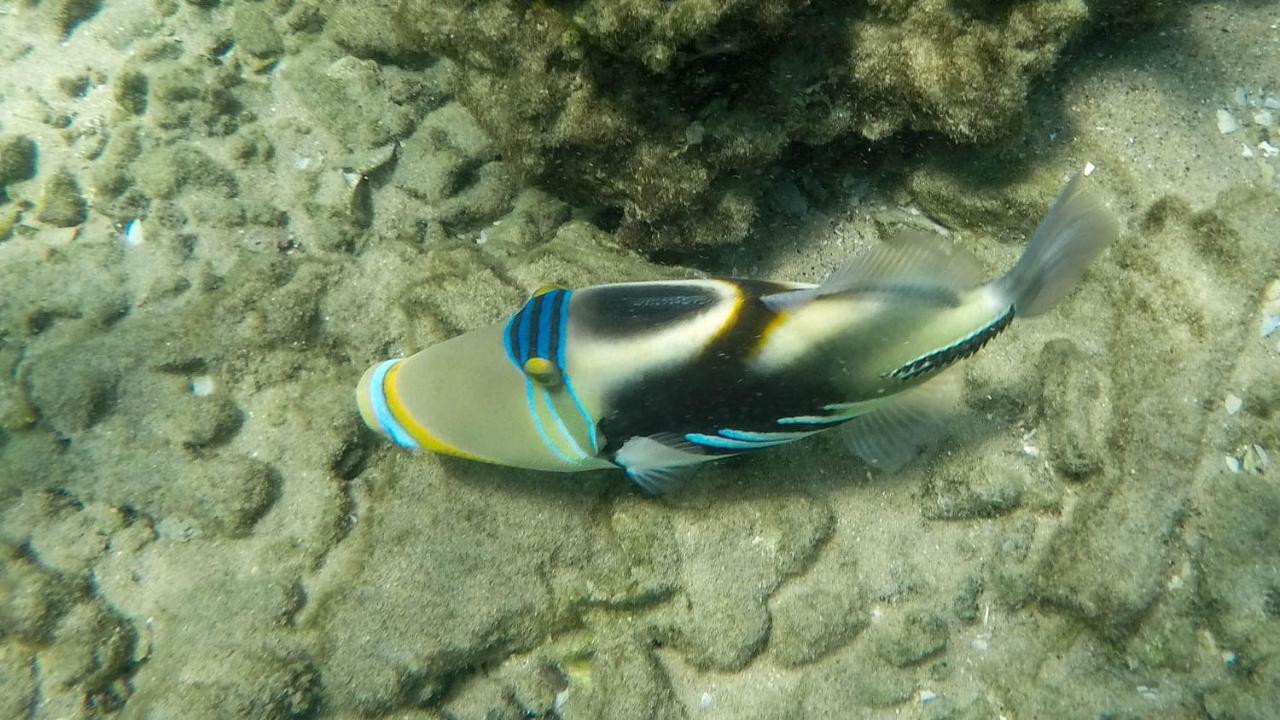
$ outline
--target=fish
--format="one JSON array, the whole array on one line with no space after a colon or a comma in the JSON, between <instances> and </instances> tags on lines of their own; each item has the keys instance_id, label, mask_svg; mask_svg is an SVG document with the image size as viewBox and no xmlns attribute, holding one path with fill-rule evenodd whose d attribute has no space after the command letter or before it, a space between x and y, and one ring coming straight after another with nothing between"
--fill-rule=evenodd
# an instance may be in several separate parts
<instances>
[{"instance_id":1,"label":"fish","mask_svg":"<svg viewBox=\"0 0 1280 720\"><path fill-rule=\"evenodd\" d=\"M385 360L367 369L356 386L356 401L364 424L400 447L518 468L563 472L619 468L642 490L659 495L678 486L692 468L725 457L758 452L839 428L852 450L872 466L894 471L917 455L951 371L1019 319L1043 315L1079 283L1089 265L1119 234L1117 222L1083 176L1076 175L1061 190L1010 271L984 284L973 261L936 238L911 233L858 255L819 284L723 278L616 283L576 289L549 286L538 290L510 318L441 342L408 357Z\"/></svg>"}]
</instances>

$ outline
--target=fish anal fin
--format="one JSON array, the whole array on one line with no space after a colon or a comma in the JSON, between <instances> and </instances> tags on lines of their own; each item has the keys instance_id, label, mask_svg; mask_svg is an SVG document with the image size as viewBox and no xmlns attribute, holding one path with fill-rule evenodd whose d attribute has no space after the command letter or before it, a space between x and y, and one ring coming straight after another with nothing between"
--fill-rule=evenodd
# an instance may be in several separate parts
<instances>
[{"instance_id":1,"label":"fish anal fin","mask_svg":"<svg viewBox=\"0 0 1280 720\"><path fill-rule=\"evenodd\" d=\"M963 382L962 372L952 369L925 383L885 399L873 408L853 418L840 427L841 436L847 448L870 466L888 472L895 472L910 463L938 442L945 433L947 421L959 403Z\"/></svg>"}]
</instances>

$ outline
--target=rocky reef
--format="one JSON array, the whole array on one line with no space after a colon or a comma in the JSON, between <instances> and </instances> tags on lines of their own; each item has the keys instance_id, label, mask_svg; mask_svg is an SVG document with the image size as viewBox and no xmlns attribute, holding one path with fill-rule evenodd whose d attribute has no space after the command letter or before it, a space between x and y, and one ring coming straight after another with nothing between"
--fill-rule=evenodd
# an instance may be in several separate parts
<instances>
[{"instance_id":1,"label":"rocky reef","mask_svg":"<svg viewBox=\"0 0 1280 720\"><path fill-rule=\"evenodd\" d=\"M825 0L746 0L742 2L520 2L516 0L386 0L337 4L329 13L332 36L357 54L403 62L421 53L448 58L456 64L458 97L493 139L497 152L523 175L559 188L571 202L608 209L619 224L619 238L640 249L683 248L738 242L747 232L774 180L777 162L872 153L877 141L902 133L927 134L962 143L989 142L1015 133L1024 115L1029 84L1050 69L1067 44L1101 22L1150 17L1149 2L1097 8L1080 0L1036 2L833 2Z\"/></svg>"},{"instance_id":2,"label":"rocky reef","mask_svg":"<svg viewBox=\"0 0 1280 720\"><path fill-rule=\"evenodd\" d=\"M1146 22L1177 3L949 2L528 3L121 0L23 3L0 18L13 44L0 49L0 621L0 717L544 719L1138 717L1269 718L1280 701L1280 491L1276 479L1280 290L1274 122L1266 123L1265 73L1224 79L1220 67L1272 67L1274 8L1199 4L1172 18L1168 34L1117 33L1050 67L1097 23ZM1055 191L1085 164L1126 229L1073 295L1046 318L1017 324L964 367L963 404L936 453L892 476L859 464L830 436L707 467L677 494L650 499L613 472L560 477L397 451L362 428L350 395L364 367L507 317L535 288L720 273L812 281L903 225L948 236L992 276L1010 266ZM698 269L659 264L636 250L705 249ZM1214 121L1220 103L1251 125L1224 134Z\"/></svg>"}]
</instances>

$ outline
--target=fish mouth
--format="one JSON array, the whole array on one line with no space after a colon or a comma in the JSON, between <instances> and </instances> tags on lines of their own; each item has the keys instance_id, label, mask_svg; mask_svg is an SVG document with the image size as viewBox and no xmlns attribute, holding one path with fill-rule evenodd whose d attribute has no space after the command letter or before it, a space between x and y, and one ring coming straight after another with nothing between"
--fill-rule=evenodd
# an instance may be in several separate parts
<instances>
[{"instance_id":1,"label":"fish mouth","mask_svg":"<svg viewBox=\"0 0 1280 720\"><path fill-rule=\"evenodd\" d=\"M362 420L371 429L388 438L398 446L409 449L419 449L419 444L409 432L395 418L388 404L385 387L388 374L402 359L391 359L370 367L362 376L356 388L356 400Z\"/></svg>"},{"instance_id":2,"label":"fish mouth","mask_svg":"<svg viewBox=\"0 0 1280 720\"><path fill-rule=\"evenodd\" d=\"M377 366L366 369L359 381L355 392L357 405L361 418L367 427L384 434L378 423L373 410L370 392L373 376Z\"/></svg>"}]
</instances>

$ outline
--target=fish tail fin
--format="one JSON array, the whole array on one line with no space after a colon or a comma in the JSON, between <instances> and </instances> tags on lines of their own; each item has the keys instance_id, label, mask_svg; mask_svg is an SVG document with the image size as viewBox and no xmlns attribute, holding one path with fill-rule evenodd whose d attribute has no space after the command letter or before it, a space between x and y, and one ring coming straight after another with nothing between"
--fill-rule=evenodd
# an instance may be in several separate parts
<instances>
[{"instance_id":1,"label":"fish tail fin","mask_svg":"<svg viewBox=\"0 0 1280 720\"><path fill-rule=\"evenodd\" d=\"M1090 262L1119 235L1118 222L1096 194L1089 189L1089 181L1077 174L1062 190L1034 232L1024 252L1013 268L995 282L996 289L1009 299L1018 316L1027 317L1041 314L1049 310L1078 283Z\"/></svg>"}]
</instances>

